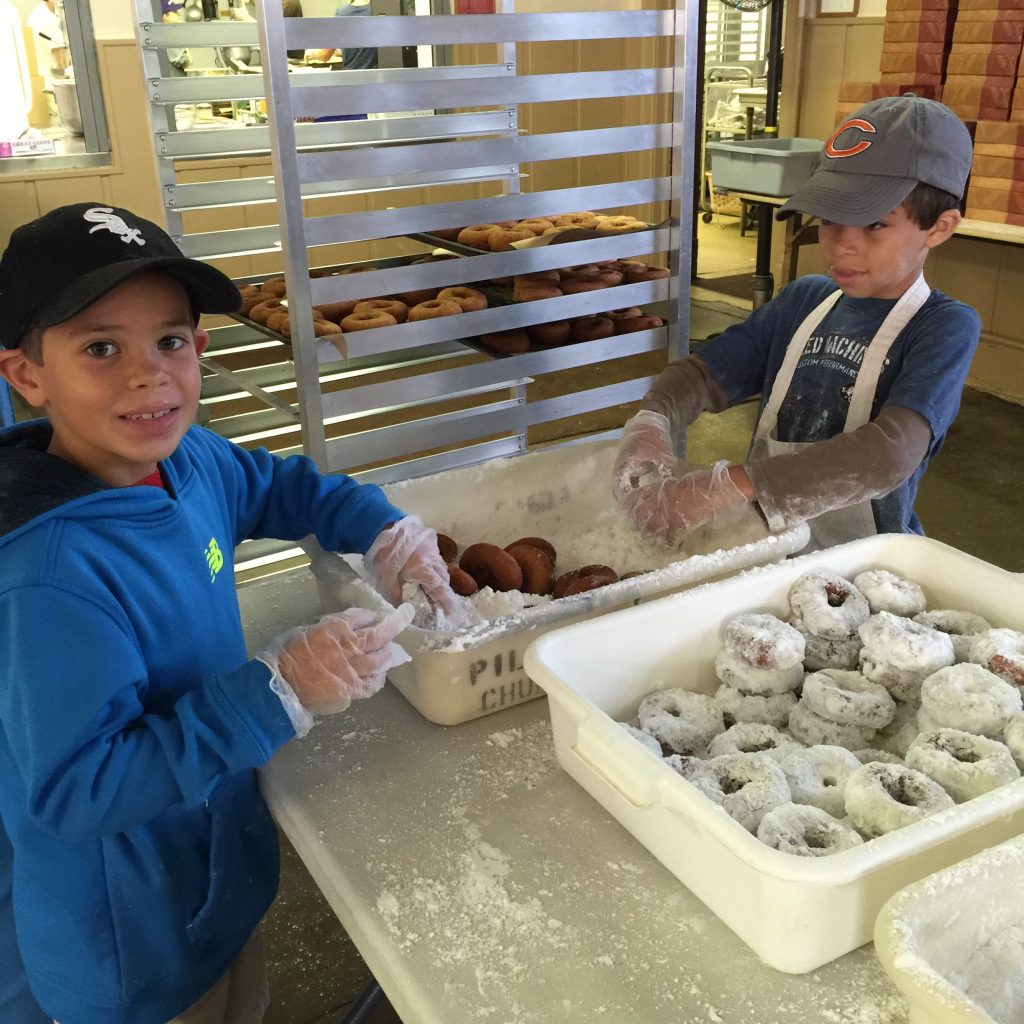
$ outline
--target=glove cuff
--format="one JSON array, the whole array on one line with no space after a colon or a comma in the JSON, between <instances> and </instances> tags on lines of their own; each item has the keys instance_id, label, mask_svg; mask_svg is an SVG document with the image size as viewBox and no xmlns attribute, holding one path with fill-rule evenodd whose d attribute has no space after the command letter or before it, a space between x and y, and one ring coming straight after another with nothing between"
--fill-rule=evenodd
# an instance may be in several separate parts
<instances>
[{"instance_id":1,"label":"glove cuff","mask_svg":"<svg viewBox=\"0 0 1024 1024\"><path fill-rule=\"evenodd\" d=\"M254 660L261 662L270 670L271 676L269 683L271 691L280 699L298 738L305 736L310 730L314 723L313 716L307 711L290 685L286 682L277 669L276 660L266 654L257 656Z\"/></svg>"}]
</instances>

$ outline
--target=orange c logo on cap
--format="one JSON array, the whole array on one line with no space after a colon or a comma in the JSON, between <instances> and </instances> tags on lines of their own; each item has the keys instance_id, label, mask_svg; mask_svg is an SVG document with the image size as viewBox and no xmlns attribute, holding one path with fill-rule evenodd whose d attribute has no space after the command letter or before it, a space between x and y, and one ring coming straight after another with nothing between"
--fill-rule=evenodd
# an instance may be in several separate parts
<instances>
[{"instance_id":1,"label":"orange c logo on cap","mask_svg":"<svg viewBox=\"0 0 1024 1024\"><path fill-rule=\"evenodd\" d=\"M848 129L858 129L863 132L872 134L876 133L876 128L868 121L857 118L853 118L842 123L829 138L825 146L826 155L833 158L842 158L854 156L870 148L873 143L871 140L862 139L853 145L843 149L838 149L834 144L838 136Z\"/></svg>"}]
</instances>

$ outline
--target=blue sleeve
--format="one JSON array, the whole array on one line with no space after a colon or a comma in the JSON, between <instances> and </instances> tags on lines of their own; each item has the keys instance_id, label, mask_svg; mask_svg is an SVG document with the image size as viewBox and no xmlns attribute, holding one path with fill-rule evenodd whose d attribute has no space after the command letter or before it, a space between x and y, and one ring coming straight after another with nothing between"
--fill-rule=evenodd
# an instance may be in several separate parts
<instances>
[{"instance_id":1,"label":"blue sleeve","mask_svg":"<svg viewBox=\"0 0 1024 1024\"><path fill-rule=\"evenodd\" d=\"M115 613L100 606L93 597L66 587L23 586L0 595L0 619L18 643L7 644L0 663L7 684L0 689L0 722L26 793L28 814L41 829L73 842L118 833L152 821L160 812L200 807L227 776L263 765L277 748L294 737L294 729L279 699L269 687L269 668L254 659L236 669L192 681L170 708L160 713L146 712L147 670L142 654Z\"/></svg>"},{"instance_id":2,"label":"blue sleeve","mask_svg":"<svg viewBox=\"0 0 1024 1024\"><path fill-rule=\"evenodd\" d=\"M908 326L900 364L895 368L892 383L882 380L886 393L880 409L889 406L909 409L923 416L930 424L933 438L940 439L946 434L958 411L962 392L980 336L980 318L973 308L934 292L932 301L921 309Z\"/></svg>"},{"instance_id":3,"label":"blue sleeve","mask_svg":"<svg viewBox=\"0 0 1024 1024\"><path fill-rule=\"evenodd\" d=\"M804 319L835 287L831 280L819 275L809 275L793 282L781 291L778 296L751 313L746 319L730 326L697 352L698 357L703 360L726 395L730 406L763 393L777 374L792 336Z\"/></svg>"},{"instance_id":4,"label":"blue sleeve","mask_svg":"<svg viewBox=\"0 0 1024 1024\"><path fill-rule=\"evenodd\" d=\"M310 458L298 455L280 458L263 449L248 451L207 431L202 431L200 441L212 447L223 467L223 483L235 512L237 527L236 544L247 538L270 537L283 540L296 540L313 532L325 550L365 553L381 530L406 514L390 503L377 485L361 484L345 474L321 474Z\"/></svg>"}]
</instances>

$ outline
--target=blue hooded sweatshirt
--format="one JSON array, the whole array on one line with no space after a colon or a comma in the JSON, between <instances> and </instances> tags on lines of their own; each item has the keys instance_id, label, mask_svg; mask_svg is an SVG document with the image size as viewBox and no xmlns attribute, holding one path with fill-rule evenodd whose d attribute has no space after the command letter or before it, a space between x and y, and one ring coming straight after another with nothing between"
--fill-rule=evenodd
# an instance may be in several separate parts
<instances>
[{"instance_id":1,"label":"blue hooded sweatshirt","mask_svg":"<svg viewBox=\"0 0 1024 1024\"><path fill-rule=\"evenodd\" d=\"M279 459L262 450L250 453L202 428L192 428L161 468L167 491L151 486L113 488L46 452L51 429L38 421L0 432L0 940L0 1002L0 1024L17 1021L27 993L17 977L19 958L34 996L47 1015L66 1024L163 1024L199 999L230 965L275 896L279 874L276 832L257 787L255 770L295 733L262 662L247 659L233 577L233 548L250 536L297 539L314 532L326 549L365 552L381 529L403 516L377 489L343 476L322 476L305 457Z\"/></svg>"}]
</instances>

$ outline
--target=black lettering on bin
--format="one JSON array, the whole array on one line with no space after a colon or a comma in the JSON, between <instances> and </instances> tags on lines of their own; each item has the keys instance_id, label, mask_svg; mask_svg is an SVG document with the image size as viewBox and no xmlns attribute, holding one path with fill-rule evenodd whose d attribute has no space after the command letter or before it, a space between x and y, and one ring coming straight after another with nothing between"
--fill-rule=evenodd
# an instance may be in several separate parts
<instances>
[{"instance_id":1,"label":"black lettering on bin","mask_svg":"<svg viewBox=\"0 0 1024 1024\"><path fill-rule=\"evenodd\" d=\"M469 670L470 681L471 685L476 685L479 676L485 672L487 668L487 662L481 659L471 663Z\"/></svg>"}]
</instances>

